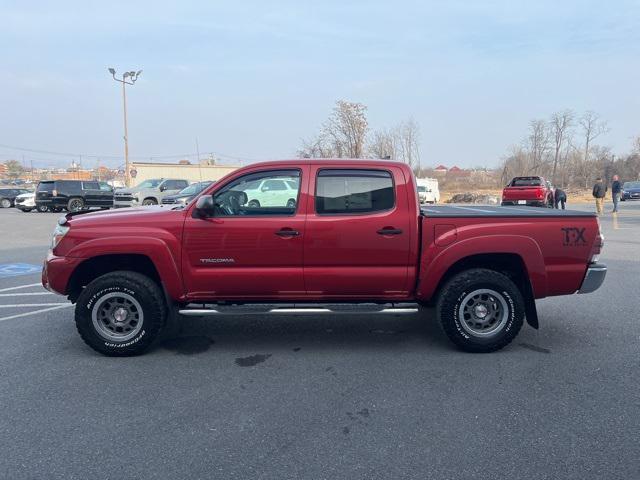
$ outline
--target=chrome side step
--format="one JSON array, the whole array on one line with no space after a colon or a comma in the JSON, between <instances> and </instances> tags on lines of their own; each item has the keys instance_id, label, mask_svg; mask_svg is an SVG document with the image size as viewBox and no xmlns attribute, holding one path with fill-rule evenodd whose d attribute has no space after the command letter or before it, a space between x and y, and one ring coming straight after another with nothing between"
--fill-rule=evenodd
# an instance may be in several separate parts
<instances>
[{"instance_id":1,"label":"chrome side step","mask_svg":"<svg viewBox=\"0 0 640 480\"><path fill-rule=\"evenodd\" d=\"M179 314L187 316L239 315L272 315L301 314L347 314L351 315L364 314L413 314L419 311L418 304L406 304L377 305L373 304L353 305L346 304L332 305L311 305L307 306L295 305L280 306L268 305L257 305L223 306L212 304L191 304L184 308L179 310Z\"/></svg>"}]
</instances>

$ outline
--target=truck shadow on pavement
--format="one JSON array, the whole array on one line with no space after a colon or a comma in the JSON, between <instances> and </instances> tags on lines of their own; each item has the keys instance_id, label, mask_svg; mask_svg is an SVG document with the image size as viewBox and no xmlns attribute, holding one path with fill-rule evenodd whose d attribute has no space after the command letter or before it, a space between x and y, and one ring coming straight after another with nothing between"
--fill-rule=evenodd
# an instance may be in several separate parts
<instances>
[{"instance_id":1,"label":"truck shadow on pavement","mask_svg":"<svg viewBox=\"0 0 640 480\"><path fill-rule=\"evenodd\" d=\"M177 328L159 344L159 348L183 355L199 354L212 349L230 351L243 351L253 349L257 351L299 351L312 348L316 351L326 349L332 350L336 347L354 349L375 349L386 348L402 350L406 344L418 344L439 350L450 350L454 348L442 332L435 317L435 310L427 309L415 314L376 316L361 314L329 316L294 315L261 317L236 315L203 318L181 317Z\"/></svg>"}]
</instances>

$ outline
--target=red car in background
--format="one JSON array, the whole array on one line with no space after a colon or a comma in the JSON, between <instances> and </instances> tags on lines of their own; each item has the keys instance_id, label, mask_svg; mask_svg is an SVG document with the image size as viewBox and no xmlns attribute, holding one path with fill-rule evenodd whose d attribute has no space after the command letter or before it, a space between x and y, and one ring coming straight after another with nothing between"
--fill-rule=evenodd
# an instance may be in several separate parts
<instances>
[{"instance_id":1,"label":"red car in background","mask_svg":"<svg viewBox=\"0 0 640 480\"><path fill-rule=\"evenodd\" d=\"M546 181L542 176L524 176L513 178L509 184L503 189L501 205L505 206L512 205L521 205L554 208L554 190L550 182Z\"/></svg>"}]
</instances>

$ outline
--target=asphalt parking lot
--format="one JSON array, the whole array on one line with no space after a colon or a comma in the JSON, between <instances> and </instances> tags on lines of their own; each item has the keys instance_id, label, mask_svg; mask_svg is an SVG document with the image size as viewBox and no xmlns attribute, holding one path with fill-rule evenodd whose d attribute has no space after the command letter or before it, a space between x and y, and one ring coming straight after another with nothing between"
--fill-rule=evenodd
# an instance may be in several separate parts
<instances>
[{"instance_id":1,"label":"asphalt parking lot","mask_svg":"<svg viewBox=\"0 0 640 480\"><path fill-rule=\"evenodd\" d=\"M73 311L64 299L39 287L39 267L46 253L50 235L59 214L23 213L15 209L0 209L0 343L0 479L97 478L345 479L456 478L640 479L640 294L640 203L625 202L617 218L608 213L601 220L606 241L601 260L610 267L605 285L595 293L539 300L540 331L525 327L512 345L494 354L476 355L456 351L440 331L430 309L418 315L367 318L361 315L330 317L221 317L214 320L185 319L180 337L165 342L144 357L104 358L85 346L74 329Z\"/></svg>"}]
</instances>

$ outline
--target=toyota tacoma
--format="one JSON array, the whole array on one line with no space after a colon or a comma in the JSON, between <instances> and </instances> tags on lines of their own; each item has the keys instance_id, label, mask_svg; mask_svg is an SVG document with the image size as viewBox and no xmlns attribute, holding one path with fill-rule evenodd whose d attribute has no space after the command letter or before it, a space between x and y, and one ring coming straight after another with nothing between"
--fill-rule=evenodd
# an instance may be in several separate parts
<instances>
[{"instance_id":1,"label":"toyota tacoma","mask_svg":"<svg viewBox=\"0 0 640 480\"><path fill-rule=\"evenodd\" d=\"M330 313L363 312L374 314L415 312L424 306L435 306L441 327L452 342L466 352L491 352L508 345L526 322L537 329L536 298L592 292L603 283L607 268L597 261L603 242L598 220L593 213L512 207L419 206L415 176L407 165L388 161L360 160L294 160L255 164L236 170L205 190L189 204L173 207L144 207L93 213L75 212L59 218L41 276L45 288L66 295L75 305L75 323L82 338L92 348L108 356L139 355L153 345L163 329L185 315L204 316L231 313Z\"/></svg>"}]
</instances>

